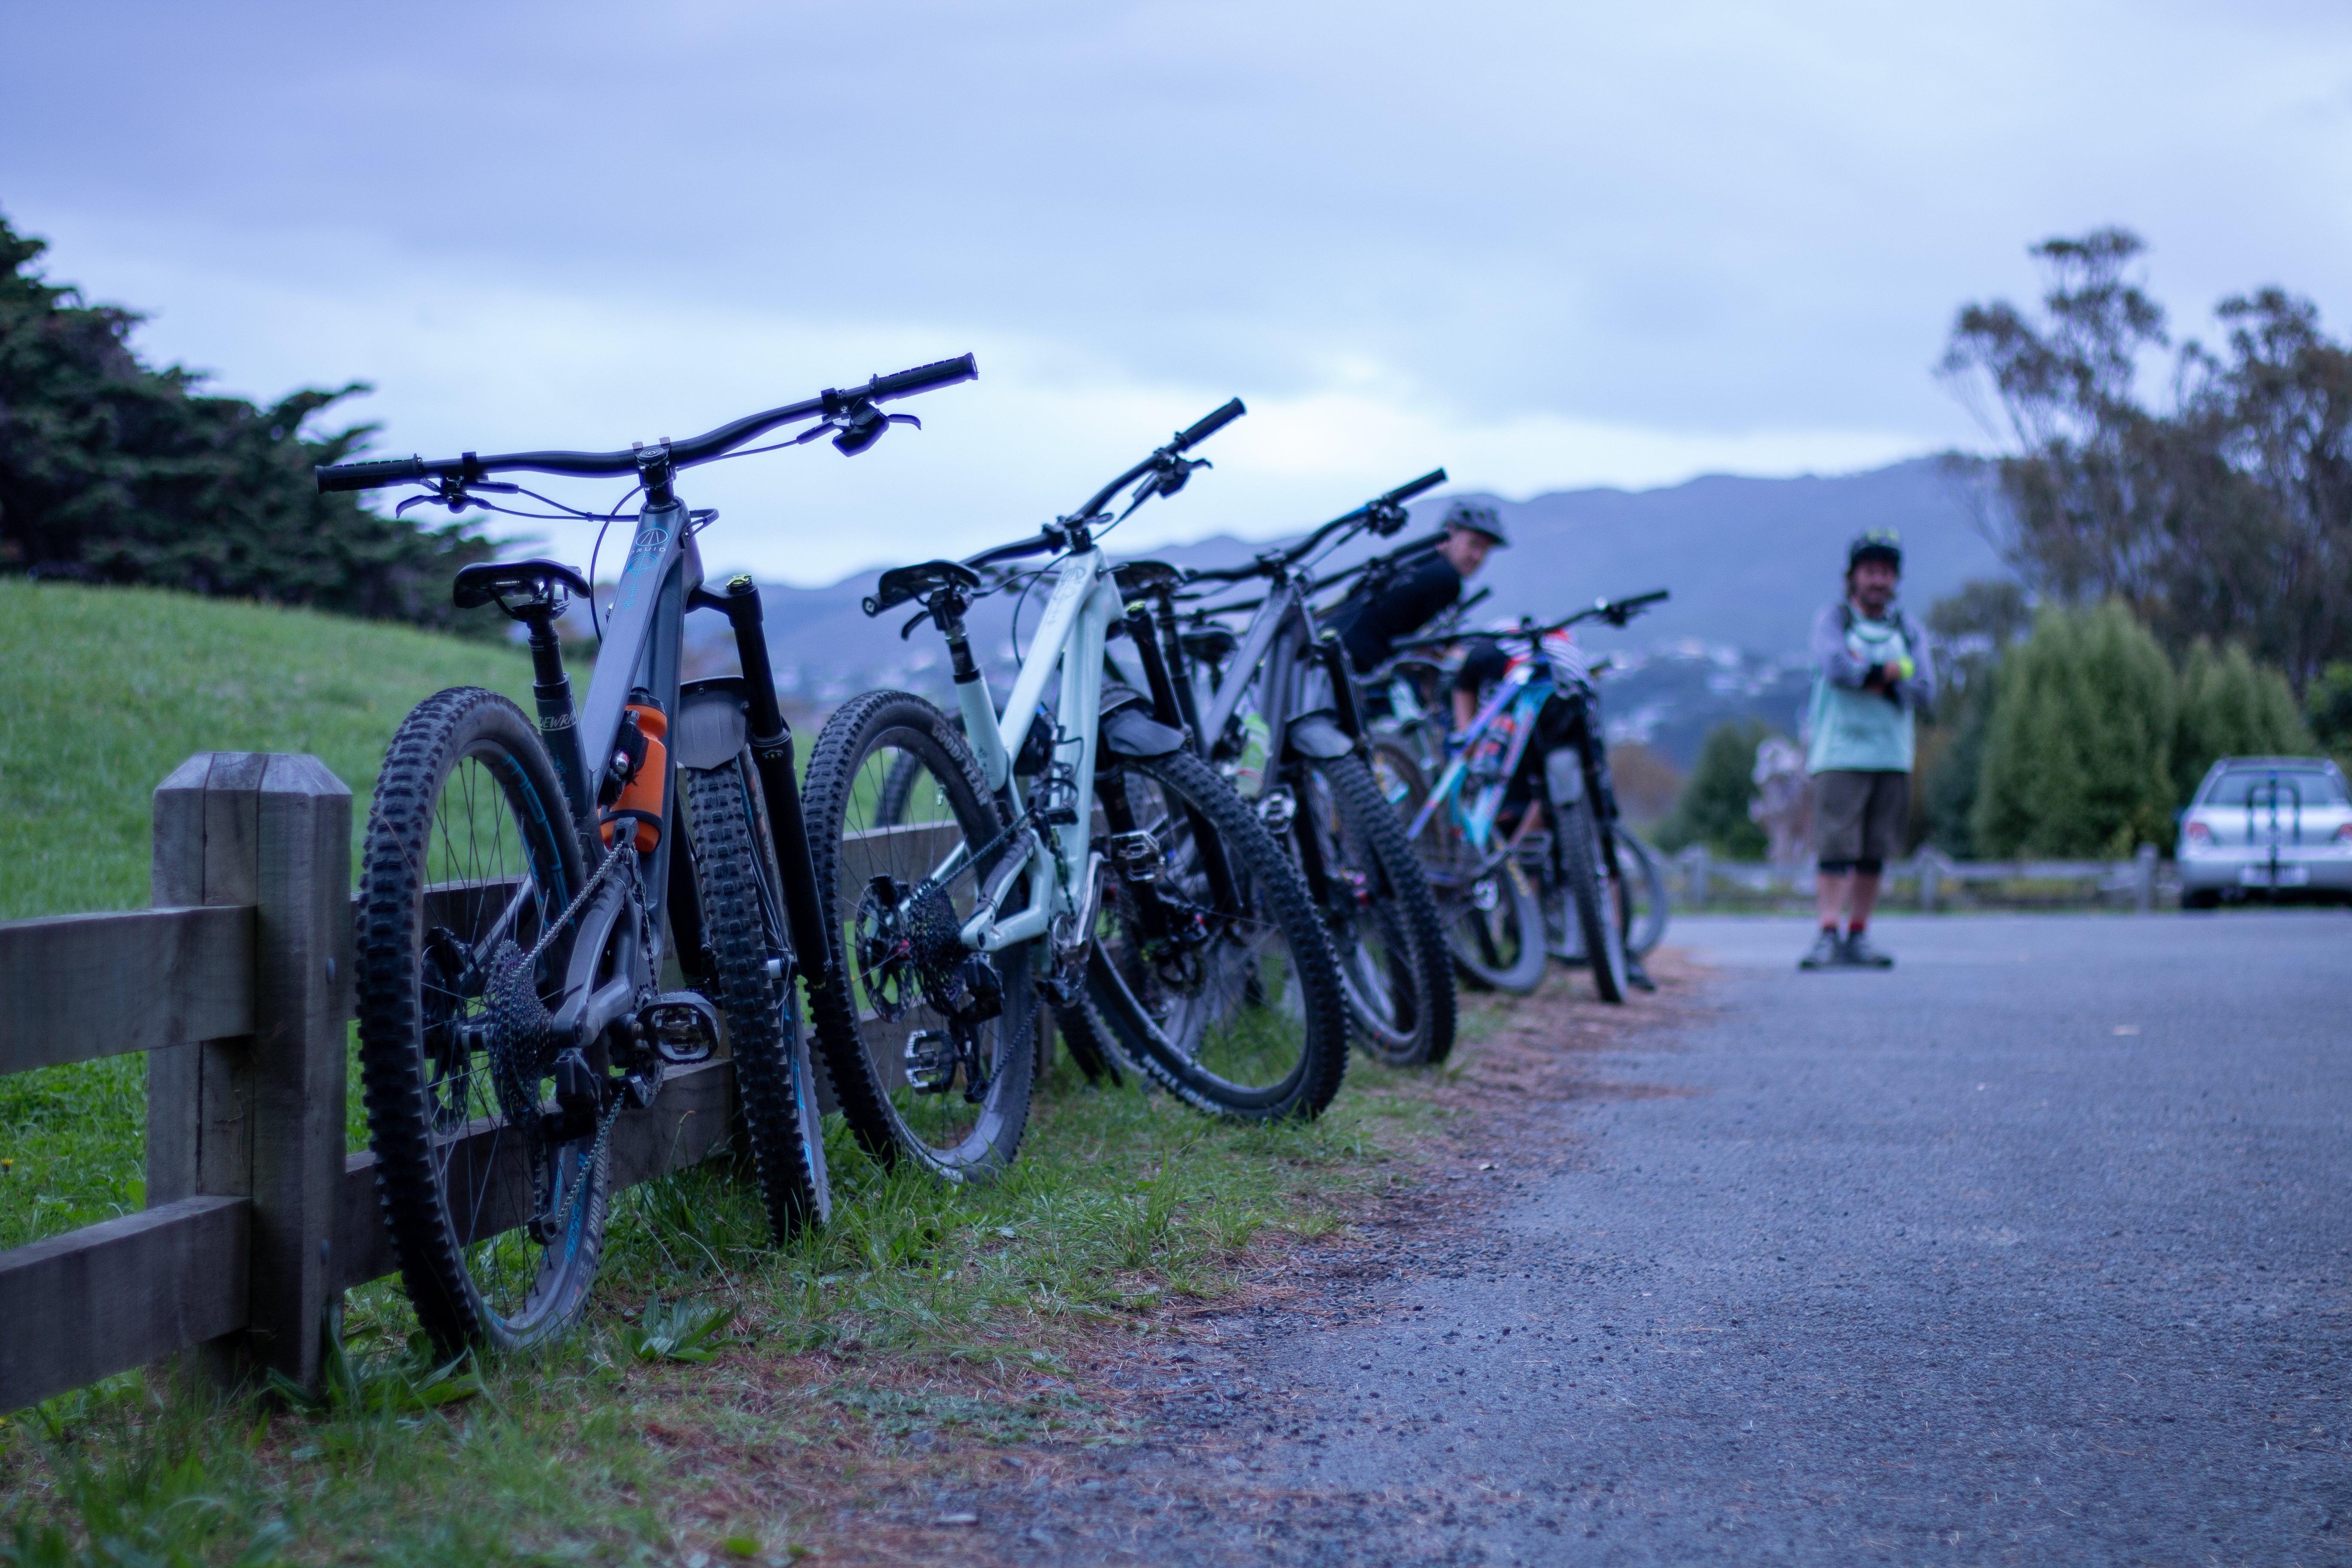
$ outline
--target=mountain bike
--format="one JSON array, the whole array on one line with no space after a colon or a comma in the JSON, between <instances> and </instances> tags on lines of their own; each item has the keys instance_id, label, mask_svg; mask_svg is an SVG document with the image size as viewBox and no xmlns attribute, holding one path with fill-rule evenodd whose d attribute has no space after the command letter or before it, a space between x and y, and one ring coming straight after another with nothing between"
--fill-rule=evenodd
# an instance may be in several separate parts
<instances>
[{"instance_id":1,"label":"mountain bike","mask_svg":"<svg viewBox=\"0 0 2352 1568\"><path fill-rule=\"evenodd\" d=\"M1603 1001L1621 1004L1641 971L1627 954L1625 940L1632 911L1592 678L1565 630L1591 617L1619 626L1667 595L1664 590L1620 601L1603 601L1546 626L1525 620L1503 639L1523 647L1468 727L1457 752L1415 805L1406 834L1430 855L1433 882L1459 889L1456 945L1493 966L1494 984L1524 993L1539 984L1545 952L1576 935ZM1509 890L1508 924L1495 918L1505 909L1499 897L1488 905L1478 895L1489 887ZM1401 641L1399 650L1434 645L1434 638Z\"/></svg>"},{"instance_id":2,"label":"mountain bike","mask_svg":"<svg viewBox=\"0 0 2352 1568\"><path fill-rule=\"evenodd\" d=\"M931 702L904 691L869 692L837 710L818 738L808 779L812 849L860 1001L891 1039L889 1110L901 1144L945 1180L983 1179L1010 1164L1024 1130L1034 1075L1034 1007L1042 990L1068 1028L1097 1036L1169 1091L1202 1110L1256 1120L1319 1114L1336 1092L1345 1067L1345 1014L1334 959L1304 884L1257 814L1192 752L1143 693L1105 680L1104 642L1123 610L1112 566L1097 538L1152 497L1174 495L1202 463L1182 454L1244 411L1236 399L1186 430L1034 537L958 561L934 560L885 572L864 606L871 616L919 602L902 636L929 622L946 638L961 727ZM1000 714L975 659L964 620L991 565L1052 555L1053 591ZM1127 508L1114 518L1107 508L1130 484Z\"/></svg>"},{"instance_id":3,"label":"mountain bike","mask_svg":"<svg viewBox=\"0 0 2352 1568\"><path fill-rule=\"evenodd\" d=\"M1443 771L1448 759L1445 742L1451 726L1445 670L1437 661L1410 652L1389 662L1370 685L1367 705L1376 708L1373 769L1384 797L1409 820L1427 793L1427 780ZM1626 907L1623 942L1629 957L1644 961L1662 942L1672 914L1664 858L1620 818L1612 831L1624 873L1620 893ZM1588 963L1580 925L1564 918L1564 905L1537 898L1548 950L1571 968ZM1591 665L1589 673L1597 681L1612 662L1605 658Z\"/></svg>"},{"instance_id":4,"label":"mountain bike","mask_svg":"<svg viewBox=\"0 0 2352 1568\"><path fill-rule=\"evenodd\" d=\"M1369 737L1353 678L1337 637L1318 630L1309 600L1317 586L1308 560L1363 531L1391 537L1407 523L1405 502L1445 481L1441 468L1325 523L1289 549L1263 552L1248 566L1181 572L1157 563L1129 563L1117 570L1120 585L1131 597L1126 630L1139 652L1150 641L1170 685L1162 721L1181 721L1202 757L1241 776L1244 760L1263 752L1244 790L1271 828L1286 840L1331 937L1357 1039L1377 1058L1395 1066L1444 1060L1454 1043L1456 1006L1453 966L1427 877L1368 765ZM1177 615L1178 586L1261 581L1267 584L1263 597L1242 604L1195 608L1189 633ZM1241 637L1201 637L1219 610L1255 612Z\"/></svg>"},{"instance_id":5,"label":"mountain bike","mask_svg":"<svg viewBox=\"0 0 2352 1568\"><path fill-rule=\"evenodd\" d=\"M612 1132L624 1109L653 1105L667 1074L728 1052L763 1210L779 1239L828 1217L831 1200L808 1042L799 1027L792 982L804 982L814 1016L853 1027L808 849L790 733L777 704L756 587L746 575L708 591L697 538L718 514L688 509L676 489L679 470L737 454L767 431L814 421L790 446L830 433L838 450L855 456L908 416L883 413L880 404L973 378L970 355L765 411L695 437L603 453L556 451L358 462L319 468L322 491L418 484L424 492L401 503L513 511L499 496L551 500L490 476L518 472L633 479L642 497L583 706L575 709L555 625L572 596L594 605L589 582L572 567L541 559L476 563L457 574L459 607L495 605L528 629L537 723L504 697L472 687L441 691L411 711L393 738L370 811L360 879L356 985L362 1078L381 1205L420 1324L440 1346L523 1347L562 1331L582 1312L601 1258L609 1207ZM722 612L732 625L741 675L682 681L682 617L696 608ZM882 1136L874 1088L837 1056L830 1064L837 1100L864 1136ZM672 962L685 987L663 989Z\"/></svg>"}]
</instances>

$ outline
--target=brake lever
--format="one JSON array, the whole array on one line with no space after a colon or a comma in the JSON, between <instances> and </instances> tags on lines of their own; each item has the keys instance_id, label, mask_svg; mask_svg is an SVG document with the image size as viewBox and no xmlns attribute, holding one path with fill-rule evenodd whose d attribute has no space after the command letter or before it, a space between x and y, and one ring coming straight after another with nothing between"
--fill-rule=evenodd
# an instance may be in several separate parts
<instances>
[{"instance_id":1,"label":"brake lever","mask_svg":"<svg viewBox=\"0 0 2352 1568\"><path fill-rule=\"evenodd\" d=\"M424 493L407 499L395 506L395 516L403 515L412 507L422 504L442 504L454 514L470 506L489 510L488 504L469 492L476 490L499 494L519 493L520 487L517 484L482 479L467 480L453 476L441 479Z\"/></svg>"}]
</instances>

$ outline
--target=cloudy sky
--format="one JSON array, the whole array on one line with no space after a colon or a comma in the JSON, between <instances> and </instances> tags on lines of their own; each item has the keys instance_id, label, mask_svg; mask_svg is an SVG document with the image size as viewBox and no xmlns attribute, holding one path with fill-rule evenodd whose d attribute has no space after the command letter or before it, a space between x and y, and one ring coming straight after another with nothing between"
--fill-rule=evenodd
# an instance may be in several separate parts
<instances>
[{"instance_id":1,"label":"cloudy sky","mask_svg":"<svg viewBox=\"0 0 2352 1568\"><path fill-rule=\"evenodd\" d=\"M927 425L847 462L821 447L714 468L687 493L725 510L710 555L801 583L1023 533L1233 393L1253 414L1206 448L1219 469L1134 531L1132 542L1294 528L1441 463L1462 487L1517 496L1586 485L1655 486L1705 472L1843 472L1982 437L1930 370L1961 300L2032 292L2031 240L2122 222L2151 242L2150 283L2192 333L2222 293L2273 280L2315 297L2336 332L2352 318L2352 7L2284 3L1664 4L947 3L365 5L10 3L0 118L0 213L52 243L50 276L152 313L139 343L251 396L364 378L383 453L592 447L689 433L828 385L972 349L983 379L920 401Z\"/></svg>"}]
</instances>

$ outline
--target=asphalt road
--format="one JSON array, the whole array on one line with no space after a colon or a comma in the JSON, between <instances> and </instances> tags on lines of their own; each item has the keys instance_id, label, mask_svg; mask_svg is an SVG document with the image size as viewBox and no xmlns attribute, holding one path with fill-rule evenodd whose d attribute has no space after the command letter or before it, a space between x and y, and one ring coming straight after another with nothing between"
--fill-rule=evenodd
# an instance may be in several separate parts
<instances>
[{"instance_id":1,"label":"asphalt road","mask_svg":"<svg viewBox=\"0 0 2352 1568\"><path fill-rule=\"evenodd\" d=\"M1716 1012L1698 1026L1642 1039L1600 1066L1624 1090L1547 1111L1579 1156L1360 1303L1344 1325L1264 1337L1202 1356L1203 1439L1237 1486L1314 1503L1263 1513L1245 1530L1195 1517L1202 1548L1286 1563L1424 1561L1546 1563L2352 1563L2352 919L2338 913L1885 921L1878 936L1901 960L1893 973L1796 973L1803 921L1679 921L1673 937L1720 968ZM1103 1556L1183 1557L1180 1509ZM1180 1458L1113 1481L1130 1496L1184 1494Z\"/></svg>"}]
</instances>

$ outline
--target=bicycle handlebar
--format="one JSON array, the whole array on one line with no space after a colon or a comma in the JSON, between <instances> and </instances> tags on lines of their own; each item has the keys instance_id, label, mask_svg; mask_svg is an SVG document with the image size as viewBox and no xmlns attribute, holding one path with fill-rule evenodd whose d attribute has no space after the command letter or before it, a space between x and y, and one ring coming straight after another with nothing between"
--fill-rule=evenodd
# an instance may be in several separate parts
<instances>
[{"instance_id":1,"label":"bicycle handlebar","mask_svg":"<svg viewBox=\"0 0 2352 1568\"><path fill-rule=\"evenodd\" d=\"M1170 447L1174 452L1181 453L1245 414L1247 410L1240 397L1235 397L1176 436Z\"/></svg>"},{"instance_id":2,"label":"bicycle handlebar","mask_svg":"<svg viewBox=\"0 0 2352 1568\"><path fill-rule=\"evenodd\" d=\"M640 448L611 452L545 451L479 456L470 453L456 459L426 460L415 457L318 467L314 472L321 493L363 490L407 481L432 479L476 480L494 472L520 470L577 477L627 475L640 470ZM669 465L675 469L709 461L782 425L816 417L834 417L865 405L919 394L978 377L975 357L968 354L873 379L859 388L825 390L816 397L751 416L685 441L667 443Z\"/></svg>"},{"instance_id":3,"label":"bicycle handlebar","mask_svg":"<svg viewBox=\"0 0 2352 1568\"><path fill-rule=\"evenodd\" d=\"M1448 480L1446 471L1441 468L1396 488L1318 527L1297 544L1283 552L1264 554L1250 564L1228 568L1202 568L1187 572L1186 582L1234 583L1271 574L1296 564L1338 531L1370 522L1397 511L1408 501ZM1324 580L1326 585L1360 572L1369 562L1347 569Z\"/></svg>"},{"instance_id":4,"label":"bicycle handlebar","mask_svg":"<svg viewBox=\"0 0 2352 1568\"><path fill-rule=\"evenodd\" d=\"M1670 598L1670 590L1660 589L1616 601L1602 599L1559 621L1540 626L1524 619L1517 626L1505 630L1482 632L1459 628L1430 636L1398 640L1391 644L1391 652L1443 646L1482 636L1503 639L1526 640L1531 643L1591 618L1603 618L1620 628L1643 609Z\"/></svg>"}]
</instances>

